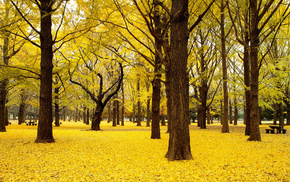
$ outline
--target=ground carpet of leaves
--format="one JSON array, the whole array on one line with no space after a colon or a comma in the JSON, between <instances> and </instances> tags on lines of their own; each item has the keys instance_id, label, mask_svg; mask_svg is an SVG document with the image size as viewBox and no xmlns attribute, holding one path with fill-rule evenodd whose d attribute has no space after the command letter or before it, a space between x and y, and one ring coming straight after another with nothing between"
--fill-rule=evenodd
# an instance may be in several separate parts
<instances>
[{"instance_id":1,"label":"ground carpet of leaves","mask_svg":"<svg viewBox=\"0 0 290 182\"><path fill-rule=\"evenodd\" d=\"M161 127L162 139L150 139L151 133L149 128L136 126L131 123L125 123L126 126L111 127L111 124L101 123L102 131L88 131L89 127L81 123L63 122L62 126L54 129L54 137L57 142L48 144L34 143L37 131L35 126L31 126L12 124L7 127L7 132L0 134L0 181L68 181L185 181L268 181L290 181L290 127L286 126L288 129L287 134L265 134L266 125L261 125L262 142L253 142L247 141L248 136L244 136L244 125L230 126L230 133L222 134L219 123L202 130L194 125L190 126L191 145L193 160L168 162L165 156L167 149L169 136L166 132L166 127Z\"/></svg>"}]
</instances>

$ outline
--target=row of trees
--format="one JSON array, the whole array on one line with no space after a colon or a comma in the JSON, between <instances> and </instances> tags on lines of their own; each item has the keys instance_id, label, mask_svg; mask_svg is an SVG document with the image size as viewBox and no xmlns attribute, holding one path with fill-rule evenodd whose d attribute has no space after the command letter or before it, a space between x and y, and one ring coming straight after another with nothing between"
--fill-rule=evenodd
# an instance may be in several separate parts
<instances>
[{"instance_id":1,"label":"row of trees","mask_svg":"<svg viewBox=\"0 0 290 182\"><path fill-rule=\"evenodd\" d=\"M260 107L281 112L279 125L283 125L283 112L287 111L287 123L290 124L289 97L289 41L288 28L289 3L283 0L275 1L251 0L247 1L233 0L215 0L201 1L176 0L168 1L154 0L150 1L136 0L120 1L116 0L88 2L84 0L67 1L37 0L30 1L14 0L1 0L1 35L2 47L0 114L0 131L5 131L5 114L8 105L20 104L21 96L30 95L31 104L39 109L39 122L36 142L55 142L52 134L53 110L54 105L55 119L58 120L60 107L75 107L81 104L85 113L94 110L91 130L99 130L102 114L106 106L113 109L114 116L116 115L118 103L122 103L123 113L135 112L135 107L140 117L142 102L147 105L147 127L152 118L151 139L160 139L160 113L166 112L168 119L169 145L167 154L168 160L192 159L189 138L190 109L198 113L198 125L202 128L206 128L206 118L210 119L213 114L219 113L222 117L222 132L229 132L228 113L234 106L235 124L239 108L244 108L246 128L245 134L250 136L249 140L261 141L259 126ZM139 116L137 122L139 126L141 121Z\"/></svg>"}]
</instances>

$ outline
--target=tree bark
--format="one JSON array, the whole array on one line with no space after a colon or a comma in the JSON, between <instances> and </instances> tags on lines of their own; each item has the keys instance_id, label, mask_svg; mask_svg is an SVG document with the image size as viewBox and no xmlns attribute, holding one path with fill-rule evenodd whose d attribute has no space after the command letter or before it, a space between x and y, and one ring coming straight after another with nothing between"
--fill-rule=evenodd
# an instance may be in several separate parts
<instances>
[{"instance_id":1,"label":"tree bark","mask_svg":"<svg viewBox=\"0 0 290 182\"><path fill-rule=\"evenodd\" d=\"M20 125L25 122L25 103L21 102L19 106L18 120L18 124Z\"/></svg>"},{"instance_id":2,"label":"tree bark","mask_svg":"<svg viewBox=\"0 0 290 182\"><path fill-rule=\"evenodd\" d=\"M117 96L116 105L116 119L117 125L120 125L120 103L118 97L118 93L117 95L116 98Z\"/></svg>"},{"instance_id":3,"label":"tree bark","mask_svg":"<svg viewBox=\"0 0 290 182\"><path fill-rule=\"evenodd\" d=\"M259 70L258 57L259 39L259 35L258 22L259 24L258 15L257 4L257 0L250 0L250 31L250 43L251 41L250 50L251 74L251 79L250 84L251 88L250 92L251 92L250 98L251 102L250 109L250 113L251 127L250 136L248 140L253 141L261 141L261 137L260 133L259 124L260 122L258 118L259 113L258 98Z\"/></svg>"},{"instance_id":4,"label":"tree bark","mask_svg":"<svg viewBox=\"0 0 290 182\"><path fill-rule=\"evenodd\" d=\"M188 87L188 83L184 83L187 81L187 59L188 31L188 0L172 0L172 6L171 10L173 15L171 23L170 46L171 44L170 59L171 63L169 72L170 76L171 96L172 107L168 109L172 110L171 126L171 130L169 134L169 142L168 151L166 155L169 161L178 160L188 160L192 159L190 144L189 127L187 117L187 105L185 99L187 99L186 95Z\"/></svg>"},{"instance_id":5,"label":"tree bark","mask_svg":"<svg viewBox=\"0 0 290 182\"><path fill-rule=\"evenodd\" d=\"M115 101L116 97L115 95L113 102L113 119L112 126L115 127L117 126L117 103L116 99Z\"/></svg>"},{"instance_id":6,"label":"tree bark","mask_svg":"<svg viewBox=\"0 0 290 182\"><path fill-rule=\"evenodd\" d=\"M286 113L287 111L286 116L286 121L287 125L290 125L290 98L289 85L289 81L288 84L286 88Z\"/></svg>"},{"instance_id":7,"label":"tree bark","mask_svg":"<svg viewBox=\"0 0 290 182\"><path fill-rule=\"evenodd\" d=\"M7 78L3 77L5 78L1 78L0 85L0 132L6 132L5 119L5 109L7 93L7 89L6 89L8 82ZM8 54L9 37L9 33L8 32L4 30L3 37L3 54L3 63L4 65L8 65L8 59L9 61ZM6 4L5 7L5 12L4 19L7 20L9 19L9 9ZM1 65L0 69L2 67Z\"/></svg>"},{"instance_id":8,"label":"tree bark","mask_svg":"<svg viewBox=\"0 0 290 182\"><path fill-rule=\"evenodd\" d=\"M138 115L137 122L137 126L141 126L141 108L140 93L140 80L138 77L137 84L137 90L138 94L137 109Z\"/></svg>"},{"instance_id":9,"label":"tree bark","mask_svg":"<svg viewBox=\"0 0 290 182\"><path fill-rule=\"evenodd\" d=\"M52 7L55 1L49 0L40 0L40 20L41 18L40 29L41 57L41 70L40 93L40 106L39 121L37 135L35 142L40 143L46 143L55 142L52 131L52 124L53 120L52 113L52 74L53 66L52 62L53 58L53 54L52 47L53 43L51 31L52 26L52 22L51 17L53 12Z\"/></svg>"},{"instance_id":10,"label":"tree bark","mask_svg":"<svg viewBox=\"0 0 290 182\"><path fill-rule=\"evenodd\" d=\"M103 107L101 106L97 106L92 120L91 130L97 131L100 130L100 125L102 118Z\"/></svg>"},{"instance_id":11,"label":"tree bark","mask_svg":"<svg viewBox=\"0 0 290 182\"><path fill-rule=\"evenodd\" d=\"M229 103L229 123L232 124L233 124L233 119L232 116L233 118L232 107L232 103L230 98Z\"/></svg>"},{"instance_id":12,"label":"tree bark","mask_svg":"<svg viewBox=\"0 0 290 182\"><path fill-rule=\"evenodd\" d=\"M169 109L172 107L171 100L171 94L170 77L169 79L170 74L168 72L169 68L167 66L165 74L166 81L165 79L165 89L167 100L167 122L168 120L167 127L167 133L170 133L171 129L171 125L172 111Z\"/></svg>"},{"instance_id":13,"label":"tree bark","mask_svg":"<svg viewBox=\"0 0 290 182\"><path fill-rule=\"evenodd\" d=\"M224 2L223 0L221 2L221 39L222 53L221 51L222 59L222 63L223 81L223 97L224 101L223 114L223 118L222 133L227 133L229 132L228 115L228 93L227 78L228 80L227 73L227 66L226 47L226 41L225 32L224 28L225 28L224 20L224 16L225 10L224 12L225 7Z\"/></svg>"},{"instance_id":14,"label":"tree bark","mask_svg":"<svg viewBox=\"0 0 290 182\"><path fill-rule=\"evenodd\" d=\"M108 105L107 110L108 108L108 119L107 123L110 123L111 121L111 102L109 102Z\"/></svg>"},{"instance_id":15,"label":"tree bark","mask_svg":"<svg viewBox=\"0 0 290 182\"><path fill-rule=\"evenodd\" d=\"M151 119L150 114L150 102L151 100L149 95L148 94L147 101L147 114L146 123L146 127L150 127L150 123ZM150 86L150 82L148 80L147 85L147 92L149 93ZM149 79L150 78L146 79L149 80Z\"/></svg>"},{"instance_id":16,"label":"tree bark","mask_svg":"<svg viewBox=\"0 0 290 182\"><path fill-rule=\"evenodd\" d=\"M122 93L122 100L121 115L121 126L124 126L124 122L125 110L125 100L124 85L124 81L122 81L122 87L121 85Z\"/></svg>"},{"instance_id":17,"label":"tree bark","mask_svg":"<svg viewBox=\"0 0 290 182\"><path fill-rule=\"evenodd\" d=\"M59 94L58 96L59 92L59 87L55 88L55 114L54 112L55 116L55 126L58 127L60 126L60 117L59 113L60 111L59 106L58 102L59 104Z\"/></svg>"},{"instance_id":18,"label":"tree bark","mask_svg":"<svg viewBox=\"0 0 290 182\"><path fill-rule=\"evenodd\" d=\"M88 107L87 112L87 119L86 117L87 121L86 119L86 125L89 125L90 116L90 112Z\"/></svg>"},{"instance_id":19,"label":"tree bark","mask_svg":"<svg viewBox=\"0 0 290 182\"><path fill-rule=\"evenodd\" d=\"M247 14L245 17L245 21L244 41L245 39L244 46L244 56L243 61L244 71L244 75L245 93L245 102L244 122L246 125L245 131L245 135L250 135L251 128L250 123L251 123L250 116L250 107L251 103L250 96L250 49L249 45L250 41L249 34L248 18Z\"/></svg>"}]
</instances>

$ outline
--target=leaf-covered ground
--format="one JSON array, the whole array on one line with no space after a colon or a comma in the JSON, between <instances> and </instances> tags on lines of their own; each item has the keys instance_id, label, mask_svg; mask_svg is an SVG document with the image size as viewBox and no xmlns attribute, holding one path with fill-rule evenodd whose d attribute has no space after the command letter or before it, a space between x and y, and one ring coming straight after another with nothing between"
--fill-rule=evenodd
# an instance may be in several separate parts
<instances>
[{"instance_id":1,"label":"leaf-covered ground","mask_svg":"<svg viewBox=\"0 0 290 182\"><path fill-rule=\"evenodd\" d=\"M101 127L104 131L86 131L90 127L80 123L64 122L60 128L54 128L54 137L57 142L45 144L34 143L37 131L35 126L18 125L14 124L7 127L7 132L0 134L0 181L107 181L230 181L290 181L290 127L287 126L287 134L265 134L266 125L261 126L262 142L250 142L244 134L244 125L230 126L230 133L222 134L220 125L215 123L204 130L199 129L194 125L190 126L191 147L194 160L168 162L164 156L167 150L169 136L166 132L166 127L161 127L162 139L158 140L150 140L151 130L144 126L138 127L128 122L125 126L111 127L110 124L102 123Z\"/></svg>"}]
</instances>

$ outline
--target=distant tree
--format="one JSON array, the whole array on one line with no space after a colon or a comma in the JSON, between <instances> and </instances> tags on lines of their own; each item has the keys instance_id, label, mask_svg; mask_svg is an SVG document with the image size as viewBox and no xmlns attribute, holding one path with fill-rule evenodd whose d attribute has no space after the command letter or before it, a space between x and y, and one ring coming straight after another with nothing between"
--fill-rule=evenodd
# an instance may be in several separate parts
<instances>
[{"instance_id":1,"label":"distant tree","mask_svg":"<svg viewBox=\"0 0 290 182\"><path fill-rule=\"evenodd\" d=\"M84 59L83 60L86 68L90 70L91 73L99 78L98 93L99 94L94 94L94 92L89 90L88 86L87 86L81 82L76 80L73 75L78 68L78 63L73 69L73 71L69 71L70 79L71 82L79 86L89 95L91 99L95 102L96 106L92 121L91 130L96 130L94 131L100 130L100 125L102 118L102 114L107 103L117 94L121 87L121 85L123 78L123 68L121 63L119 63L120 69L120 71L118 79L113 83L104 91L103 78L103 76L95 71L94 68L95 65L98 60L94 63L90 64ZM115 113L114 111L115 107L112 112ZM66 57L67 61L71 61L67 59ZM91 88L94 89L96 88Z\"/></svg>"}]
</instances>

